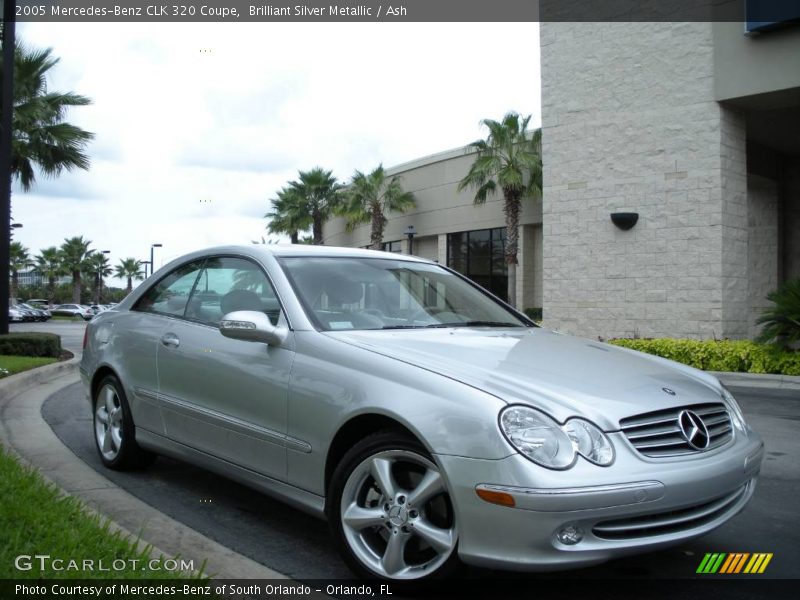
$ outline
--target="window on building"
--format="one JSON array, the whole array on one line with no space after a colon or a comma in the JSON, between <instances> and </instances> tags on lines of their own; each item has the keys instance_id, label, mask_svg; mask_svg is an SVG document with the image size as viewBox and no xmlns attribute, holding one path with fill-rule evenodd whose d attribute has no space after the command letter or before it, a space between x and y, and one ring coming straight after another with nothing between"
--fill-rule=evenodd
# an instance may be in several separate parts
<instances>
[{"instance_id":1,"label":"window on building","mask_svg":"<svg viewBox=\"0 0 800 600\"><path fill-rule=\"evenodd\" d=\"M448 234L448 266L463 274L501 299L507 300L507 268L504 256L506 233L505 228L494 228Z\"/></svg>"},{"instance_id":2,"label":"window on building","mask_svg":"<svg viewBox=\"0 0 800 600\"><path fill-rule=\"evenodd\" d=\"M402 241L393 241L387 242L382 243L382 250L386 252L398 253L402 253Z\"/></svg>"}]
</instances>

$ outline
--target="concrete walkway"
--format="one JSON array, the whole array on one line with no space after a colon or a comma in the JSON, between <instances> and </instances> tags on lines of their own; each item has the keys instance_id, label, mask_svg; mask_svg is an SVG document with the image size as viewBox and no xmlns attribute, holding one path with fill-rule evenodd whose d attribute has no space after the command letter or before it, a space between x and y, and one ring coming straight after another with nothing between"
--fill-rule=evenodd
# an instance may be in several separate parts
<instances>
[{"instance_id":1,"label":"concrete walkway","mask_svg":"<svg viewBox=\"0 0 800 600\"><path fill-rule=\"evenodd\" d=\"M112 530L120 530L126 535L132 533L154 547L153 557L161 555L193 560L197 569L205 562L205 574L216 579L285 579L285 576L227 548L163 514L136 498L93 470L61 443L41 416L41 407L46 399L59 390L78 381L77 367L78 358L11 376L0 381L0 442L26 463L35 467L47 478L68 494L78 497L93 510L113 521Z\"/></svg>"}]
</instances>

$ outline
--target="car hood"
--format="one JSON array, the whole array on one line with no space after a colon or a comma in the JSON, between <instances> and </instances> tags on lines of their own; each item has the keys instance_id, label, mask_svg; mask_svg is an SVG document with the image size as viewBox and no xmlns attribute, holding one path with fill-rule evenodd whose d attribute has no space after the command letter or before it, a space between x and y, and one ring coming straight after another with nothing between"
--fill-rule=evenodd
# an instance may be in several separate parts
<instances>
[{"instance_id":1,"label":"car hood","mask_svg":"<svg viewBox=\"0 0 800 600\"><path fill-rule=\"evenodd\" d=\"M719 383L714 377L701 371L660 358L611 345L540 329L453 328L385 331L370 330L325 333L332 338L442 375L487 392L509 403L523 403L546 411L561 422L572 416L589 418L607 431L619 429L619 419L650 411L704 402L720 402Z\"/></svg>"}]
</instances>

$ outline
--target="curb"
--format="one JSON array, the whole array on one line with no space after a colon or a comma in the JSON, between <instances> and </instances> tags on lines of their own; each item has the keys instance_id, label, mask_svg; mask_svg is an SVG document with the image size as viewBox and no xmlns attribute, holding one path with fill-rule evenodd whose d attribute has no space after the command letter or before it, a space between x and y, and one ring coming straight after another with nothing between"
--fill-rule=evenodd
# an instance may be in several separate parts
<instances>
[{"instance_id":1,"label":"curb","mask_svg":"<svg viewBox=\"0 0 800 600\"><path fill-rule=\"evenodd\" d=\"M723 384L738 387L743 387L755 389L769 389L796 390L800 391L800 376L794 376L770 374L761 374L730 372L719 372L709 371L709 373L719 378Z\"/></svg>"},{"instance_id":2,"label":"curb","mask_svg":"<svg viewBox=\"0 0 800 600\"><path fill-rule=\"evenodd\" d=\"M67 361L19 373L0 380L0 442L4 448L26 465L34 468L48 482L58 487L62 494L78 498L90 514L96 514L109 521L111 531L117 531L135 542L140 551L149 545L152 558L179 556L184 559L192 559L204 569L204 575L212 579L281 579L289 581L286 576L228 548L173 519L135 497L98 473L71 452L56 436L41 416L41 406L46 398L64 387L78 381L75 377L80 359L76 357Z\"/></svg>"},{"instance_id":3,"label":"curb","mask_svg":"<svg viewBox=\"0 0 800 600\"><path fill-rule=\"evenodd\" d=\"M45 383L74 371L77 370L80 361L80 357L76 355L71 359L28 370L0 379L0 402L18 395L32 387L36 384Z\"/></svg>"}]
</instances>

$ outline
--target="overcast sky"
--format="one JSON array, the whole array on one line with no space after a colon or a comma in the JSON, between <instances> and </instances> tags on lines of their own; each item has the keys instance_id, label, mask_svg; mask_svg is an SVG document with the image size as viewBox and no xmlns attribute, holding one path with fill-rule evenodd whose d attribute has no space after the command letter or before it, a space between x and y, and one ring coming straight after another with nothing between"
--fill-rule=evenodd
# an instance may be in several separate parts
<instances>
[{"instance_id":1,"label":"overcast sky","mask_svg":"<svg viewBox=\"0 0 800 600\"><path fill-rule=\"evenodd\" d=\"M148 259L151 242L164 243L156 252L156 266L189 251L218 244L246 244L269 236L265 230L269 199L300 170L320 165L346 181L355 169L370 170L382 162L387 167L466 144L482 136L480 118L500 118L509 110L533 115L532 124L541 123L538 26L534 24L455 23L451 24L334 23L94 24L20 23L17 36L27 45L52 48L60 60L49 83L51 91L72 91L91 97L93 105L72 110L67 120L97 134L89 149L92 164L89 172L72 172L50 180L41 177L29 194L13 187L12 216L24 225L14 236L34 253L71 236L85 235L97 250L110 250L112 265L125 257Z\"/></svg>"}]
</instances>

